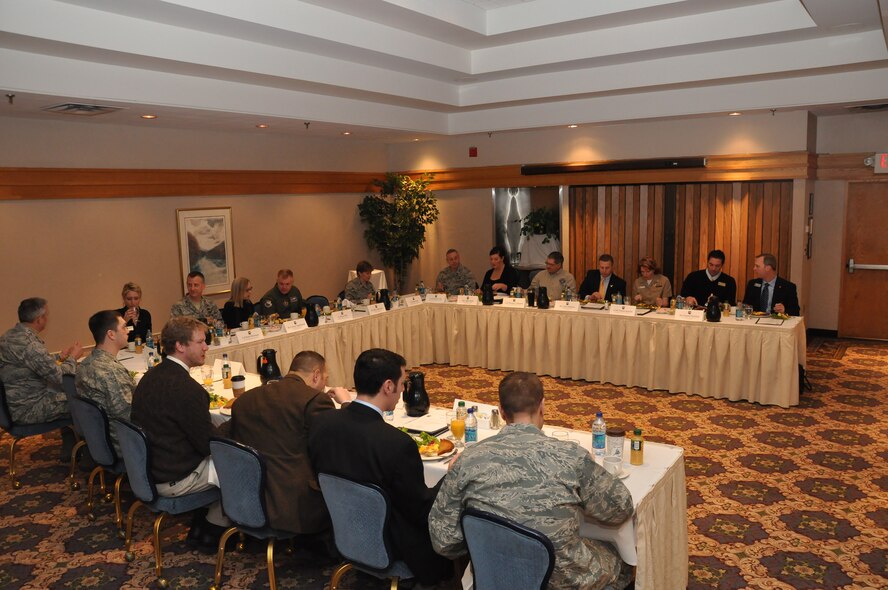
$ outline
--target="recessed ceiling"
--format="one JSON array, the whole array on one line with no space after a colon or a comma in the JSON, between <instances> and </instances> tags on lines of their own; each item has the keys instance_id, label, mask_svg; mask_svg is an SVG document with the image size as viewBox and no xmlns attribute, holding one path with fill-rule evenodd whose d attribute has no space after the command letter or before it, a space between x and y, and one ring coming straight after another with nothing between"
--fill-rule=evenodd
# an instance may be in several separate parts
<instances>
[{"instance_id":1,"label":"recessed ceiling","mask_svg":"<svg viewBox=\"0 0 888 590\"><path fill-rule=\"evenodd\" d=\"M824 113L844 112L845 106L888 102L888 47L878 0L391 0L254 0L247 2L197 0L0 0L0 91L16 98L0 106L0 116L60 118L41 109L68 102L120 107L116 112L89 118L84 124L105 122L273 133L321 135L390 142L483 132L739 112L803 109ZM149 122L139 117L148 112L159 116Z\"/></svg>"}]
</instances>

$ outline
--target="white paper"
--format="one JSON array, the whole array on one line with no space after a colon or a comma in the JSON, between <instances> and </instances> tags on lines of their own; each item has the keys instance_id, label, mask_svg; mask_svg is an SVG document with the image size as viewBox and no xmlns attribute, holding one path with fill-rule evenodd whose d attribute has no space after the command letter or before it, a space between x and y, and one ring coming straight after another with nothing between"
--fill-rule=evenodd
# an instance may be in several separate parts
<instances>
[{"instance_id":1,"label":"white paper","mask_svg":"<svg viewBox=\"0 0 888 590\"><path fill-rule=\"evenodd\" d=\"M428 293L425 300L428 303L447 303L447 298L446 294L442 293Z\"/></svg>"},{"instance_id":2,"label":"white paper","mask_svg":"<svg viewBox=\"0 0 888 590\"><path fill-rule=\"evenodd\" d=\"M554 302L553 309L561 311L580 311L580 301L568 301L558 300Z\"/></svg>"},{"instance_id":3,"label":"white paper","mask_svg":"<svg viewBox=\"0 0 888 590\"><path fill-rule=\"evenodd\" d=\"M616 304L611 304L609 311L610 315L631 316L635 316L636 312L636 308L634 305Z\"/></svg>"},{"instance_id":4,"label":"white paper","mask_svg":"<svg viewBox=\"0 0 888 590\"><path fill-rule=\"evenodd\" d=\"M480 303L478 297L475 295L458 295L456 301L457 304L462 305L477 305Z\"/></svg>"},{"instance_id":5,"label":"white paper","mask_svg":"<svg viewBox=\"0 0 888 590\"><path fill-rule=\"evenodd\" d=\"M370 315L380 314L381 313L385 313L386 311L384 303L378 303L367 306L366 312Z\"/></svg>"},{"instance_id":6,"label":"white paper","mask_svg":"<svg viewBox=\"0 0 888 590\"><path fill-rule=\"evenodd\" d=\"M686 321L705 321L705 310L683 309L676 309L675 312L674 317L679 320Z\"/></svg>"},{"instance_id":7,"label":"white paper","mask_svg":"<svg viewBox=\"0 0 888 590\"><path fill-rule=\"evenodd\" d=\"M334 323L339 323L349 321L354 319L354 314L352 310L344 310L333 312L331 315Z\"/></svg>"},{"instance_id":8,"label":"white paper","mask_svg":"<svg viewBox=\"0 0 888 590\"><path fill-rule=\"evenodd\" d=\"M783 319L766 317L761 317L756 320L756 325L766 325L779 326L783 325L784 321Z\"/></svg>"},{"instance_id":9,"label":"white paper","mask_svg":"<svg viewBox=\"0 0 888 590\"><path fill-rule=\"evenodd\" d=\"M517 308L524 308L527 306L527 302L525 298L521 297L511 298L513 297L505 297L502 304L504 307Z\"/></svg>"},{"instance_id":10,"label":"white paper","mask_svg":"<svg viewBox=\"0 0 888 590\"><path fill-rule=\"evenodd\" d=\"M241 344L251 342L258 341L264 338L261 328L254 328L252 329L239 331L233 334L236 339L238 344Z\"/></svg>"},{"instance_id":11,"label":"white paper","mask_svg":"<svg viewBox=\"0 0 888 590\"><path fill-rule=\"evenodd\" d=\"M403 296L400 300L404 306L409 307L420 305L424 302L423 301L420 295L411 295L409 296Z\"/></svg>"},{"instance_id":12,"label":"white paper","mask_svg":"<svg viewBox=\"0 0 888 590\"><path fill-rule=\"evenodd\" d=\"M292 333L307 329L308 326L304 318L298 318L300 319L286 321L282 325L285 333Z\"/></svg>"}]
</instances>

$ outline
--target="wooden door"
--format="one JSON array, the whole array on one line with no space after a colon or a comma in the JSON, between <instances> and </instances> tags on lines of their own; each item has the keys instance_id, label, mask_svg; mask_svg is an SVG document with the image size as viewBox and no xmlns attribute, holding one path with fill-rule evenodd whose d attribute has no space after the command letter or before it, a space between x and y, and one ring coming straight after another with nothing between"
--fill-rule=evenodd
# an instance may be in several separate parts
<instances>
[{"instance_id":1,"label":"wooden door","mask_svg":"<svg viewBox=\"0 0 888 590\"><path fill-rule=\"evenodd\" d=\"M843 262L844 266L839 305L839 336L872 339L888 339L888 315L884 308L888 286L888 233L885 229L888 225L888 183L850 183L846 212L844 235ZM856 268L850 273L849 261L853 259L855 265L878 265L886 267L882 270Z\"/></svg>"}]
</instances>

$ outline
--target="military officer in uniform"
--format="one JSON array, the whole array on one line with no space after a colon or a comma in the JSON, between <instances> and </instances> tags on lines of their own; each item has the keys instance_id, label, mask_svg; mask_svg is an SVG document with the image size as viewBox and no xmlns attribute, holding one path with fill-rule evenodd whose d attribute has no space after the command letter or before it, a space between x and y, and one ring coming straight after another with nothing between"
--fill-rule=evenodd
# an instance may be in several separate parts
<instances>
[{"instance_id":1,"label":"military officer in uniform","mask_svg":"<svg viewBox=\"0 0 888 590\"><path fill-rule=\"evenodd\" d=\"M436 290L451 295L455 295L459 294L460 290L468 285L473 292L477 286L477 282L472 272L465 266L461 264L459 252L454 249L449 249L446 253L447 266L438 273L436 280Z\"/></svg>"},{"instance_id":2,"label":"military officer in uniform","mask_svg":"<svg viewBox=\"0 0 888 590\"><path fill-rule=\"evenodd\" d=\"M189 317L205 321L213 325L217 321L222 321L221 313L218 307L210 300L204 297L205 283L204 275L198 271L192 271L187 275L186 284L188 293L182 300L171 306L170 317Z\"/></svg>"},{"instance_id":3,"label":"military officer in uniform","mask_svg":"<svg viewBox=\"0 0 888 590\"><path fill-rule=\"evenodd\" d=\"M344 291L345 298L354 303L359 304L365 299L369 299L375 295L375 289L371 281L373 266L367 261L361 261L356 266L357 277L346 284Z\"/></svg>"},{"instance_id":4,"label":"military officer in uniform","mask_svg":"<svg viewBox=\"0 0 888 590\"><path fill-rule=\"evenodd\" d=\"M289 269L282 269L278 271L276 285L269 290L261 299L257 311L264 316L275 314L284 319L289 319L292 313L299 313L304 304L300 290L293 285L293 271Z\"/></svg>"}]
</instances>

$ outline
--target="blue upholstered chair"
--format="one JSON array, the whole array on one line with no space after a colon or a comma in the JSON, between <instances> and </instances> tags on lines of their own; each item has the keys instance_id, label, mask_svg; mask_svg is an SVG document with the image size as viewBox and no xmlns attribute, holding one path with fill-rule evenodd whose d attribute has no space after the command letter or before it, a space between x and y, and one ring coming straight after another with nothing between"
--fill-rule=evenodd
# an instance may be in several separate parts
<instances>
[{"instance_id":1,"label":"blue upholstered chair","mask_svg":"<svg viewBox=\"0 0 888 590\"><path fill-rule=\"evenodd\" d=\"M228 439L214 438L210 442L211 454L219 481L223 509L226 515L235 525L224 532L219 543L213 590L221 590L221 576L226 542L232 534L238 531L259 539L267 539L267 564L270 590L276 590L276 580L274 566L274 545L276 539L287 539L297 536L292 532L276 530L268 520L265 501L266 468L264 459L255 449Z\"/></svg>"},{"instance_id":2,"label":"blue upholstered chair","mask_svg":"<svg viewBox=\"0 0 888 590\"><path fill-rule=\"evenodd\" d=\"M63 418L49 422L34 424L16 424L13 420L7 404L6 391L4 385L0 381L0 427L10 435L13 439L10 445L9 454L9 463L8 472L11 485L13 489L19 489L21 485L20 481L16 479L15 460L15 448L18 441L24 438L41 434L67 427L71 428L72 422L70 418Z\"/></svg>"},{"instance_id":3,"label":"blue upholstered chair","mask_svg":"<svg viewBox=\"0 0 888 590\"><path fill-rule=\"evenodd\" d=\"M336 547L347 561L332 573L329 590L336 590L343 575L352 567L381 579L391 579L391 590L397 589L399 579L411 579L413 574L404 562L392 559L385 530L389 517L389 501L383 490L374 485L357 483L337 476L321 473L318 477L323 496L332 520Z\"/></svg>"},{"instance_id":4,"label":"blue upholstered chair","mask_svg":"<svg viewBox=\"0 0 888 590\"><path fill-rule=\"evenodd\" d=\"M115 418L111 421L120 446L131 488L137 498L128 511L127 516L125 542L125 558L129 561L134 561L134 554L131 550L133 516L138 507L143 505L151 511L157 513L153 527L153 537L155 553L157 584L160 588L166 588L169 582L163 577L162 554L160 543L160 528L163 518L168 514L177 515L207 506L218 500L220 496L218 488L213 488L199 492L173 497L164 497L159 495L150 469L151 461L151 446L143 430L131 422Z\"/></svg>"},{"instance_id":5,"label":"blue upholstered chair","mask_svg":"<svg viewBox=\"0 0 888 590\"><path fill-rule=\"evenodd\" d=\"M311 295L305 299L305 303L313 306L318 304L322 310L325 306L329 306L329 302L328 298L322 295Z\"/></svg>"},{"instance_id":6,"label":"blue upholstered chair","mask_svg":"<svg viewBox=\"0 0 888 590\"><path fill-rule=\"evenodd\" d=\"M69 474L69 487L71 491L76 491L80 489L81 485L75 476L78 457L81 448L85 446L86 442L83 438L81 429L79 425L79 420L75 410L72 406L71 401L77 394L74 375L66 374L62 376L63 390L67 398L69 411L72 419L72 430L77 438L77 442L72 449Z\"/></svg>"},{"instance_id":7,"label":"blue upholstered chair","mask_svg":"<svg viewBox=\"0 0 888 590\"><path fill-rule=\"evenodd\" d=\"M122 513L120 497L120 489L121 483L126 474L125 465L122 459L118 458L112 443L107 413L97 402L76 394L69 402L73 417L79 423L82 436L96 465L90 474L88 480L87 515L89 520L94 520L93 505L94 478L99 475L101 495L106 496L105 473L116 474L113 497L115 509L115 523L118 529L118 535L122 537Z\"/></svg>"},{"instance_id":8,"label":"blue upholstered chair","mask_svg":"<svg viewBox=\"0 0 888 590\"><path fill-rule=\"evenodd\" d=\"M486 590L514 590L518 588L546 588L555 564L555 554L553 545L549 539L541 533L500 516L467 507L461 518L462 528L469 552L474 573L474 588Z\"/></svg>"}]
</instances>

